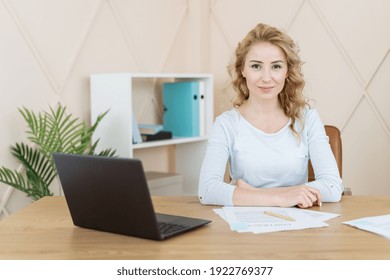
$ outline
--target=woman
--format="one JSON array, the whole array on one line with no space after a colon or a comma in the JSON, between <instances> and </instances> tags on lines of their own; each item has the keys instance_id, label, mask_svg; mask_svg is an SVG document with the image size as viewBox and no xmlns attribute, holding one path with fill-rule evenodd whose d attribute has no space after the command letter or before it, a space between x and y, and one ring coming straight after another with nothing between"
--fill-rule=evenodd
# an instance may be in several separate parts
<instances>
[{"instance_id":1,"label":"woman","mask_svg":"<svg viewBox=\"0 0 390 280\"><path fill-rule=\"evenodd\" d=\"M343 188L336 161L330 148L324 127L315 109L310 109L303 95L304 80L301 71L302 63L298 55L296 45L288 35L273 27L259 23L237 46L233 63L229 67L233 86L237 94L233 109L224 113L217 118L213 126L200 174L199 197L202 204L222 205L299 207L306 208L316 205L321 206L322 202L336 202L340 200ZM316 181L307 182L308 162L310 158L316 175ZM231 184L224 183L224 175L227 162L229 162Z\"/></svg>"}]
</instances>

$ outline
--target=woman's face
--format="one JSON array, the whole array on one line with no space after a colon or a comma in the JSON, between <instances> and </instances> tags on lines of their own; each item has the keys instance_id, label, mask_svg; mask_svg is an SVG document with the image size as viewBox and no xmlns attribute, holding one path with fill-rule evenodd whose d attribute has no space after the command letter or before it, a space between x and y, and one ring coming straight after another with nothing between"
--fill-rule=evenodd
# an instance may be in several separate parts
<instances>
[{"instance_id":1,"label":"woman's face","mask_svg":"<svg viewBox=\"0 0 390 280\"><path fill-rule=\"evenodd\" d=\"M288 67L286 57L283 51L278 46L265 42L264 42L253 45L247 54L242 72L243 75L246 79L246 83L249 90L249 98L257 98L266 100L277 99L278 95L283 89L288 73Z\"/></svg>"}]
</instances>

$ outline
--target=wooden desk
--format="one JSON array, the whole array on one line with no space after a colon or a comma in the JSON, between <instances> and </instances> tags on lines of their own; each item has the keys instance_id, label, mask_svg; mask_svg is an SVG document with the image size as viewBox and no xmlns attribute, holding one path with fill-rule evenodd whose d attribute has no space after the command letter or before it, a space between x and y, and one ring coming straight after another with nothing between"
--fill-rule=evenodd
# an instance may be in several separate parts
<instances>
[{"instance_id":1,"label":"wooden desk","mask_svg":"<svg viewBox=\"0 0 390 280\"><path fill-rule=\"evenodd\" d=\"M340 203L324 203L320 210L333 213L341 213L340 217L327 221L330 227L261 234L239 233L231 231L227 223L212 211L213 206L202 206L196 197L153 197L155 208L157 212L185 215L213 220L212 223L194 231L163 241L155 241L79 228L73 225L64 197L45 197L0 222L0 259L198 259L266 259L270 260L287 259L390 259L390 240L383 237L342 224L343 221L369 216L390 214L390 196L383 197L375 196L345 196ZM319 210L317 206L312 210Z\"/></svg>"}]
</instances>

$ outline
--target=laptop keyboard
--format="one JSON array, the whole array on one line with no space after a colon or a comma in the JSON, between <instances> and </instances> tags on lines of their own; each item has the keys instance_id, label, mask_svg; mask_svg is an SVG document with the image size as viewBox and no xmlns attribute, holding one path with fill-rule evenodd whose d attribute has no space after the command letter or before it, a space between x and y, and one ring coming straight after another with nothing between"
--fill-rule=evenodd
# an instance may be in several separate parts
<instances>
[{"instance_id":1,"label":"laptop keyboard","mask_svg":"<svg viewBox=\"0 0 390 280\"><path fill-rule=\"evenodd\" d=\"M160 233L165 234L163 235L168 235L173 233L176 232L183 230L189 227L189 226L182 225L173 223L161 222L159 222L159 227Z\"/></svg>"}]
</instances>

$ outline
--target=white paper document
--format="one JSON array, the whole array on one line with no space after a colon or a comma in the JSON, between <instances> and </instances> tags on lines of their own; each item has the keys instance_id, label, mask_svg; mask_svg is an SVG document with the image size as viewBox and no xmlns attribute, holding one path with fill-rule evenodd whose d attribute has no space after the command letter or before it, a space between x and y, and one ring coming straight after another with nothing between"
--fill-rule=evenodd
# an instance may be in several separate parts
<instances>
[{"instance_id":1,"label":"white paper document","mask_svg":"<svg viewBox=\"0 0 390 280\"><path fill-rule=\"evenodd\" d=\"M343 222L343 224L346 224L357 228L375 233L383 236L387 238L390 238L390 213L389 215L375 216L362 218Z\"/></svg>"},{"instance_id":2,"label":"white paper document","mask_svg":"<svg viewBox=\"0 0 390 280\"><path fill-rule=\"evenodd\" d=\"M224 207L220 209L214 209L214 211L230 225L231 230L242 232L264 233L278 231L295 230L311 228L325 227L329 225L324 221L339 216L339 214L334 214L310 210L293 208L269 207ZM265 214L270 212L275 215ZM290 218L292 220L287 220L286 218Z\"/></svg>"}]
</instances>

